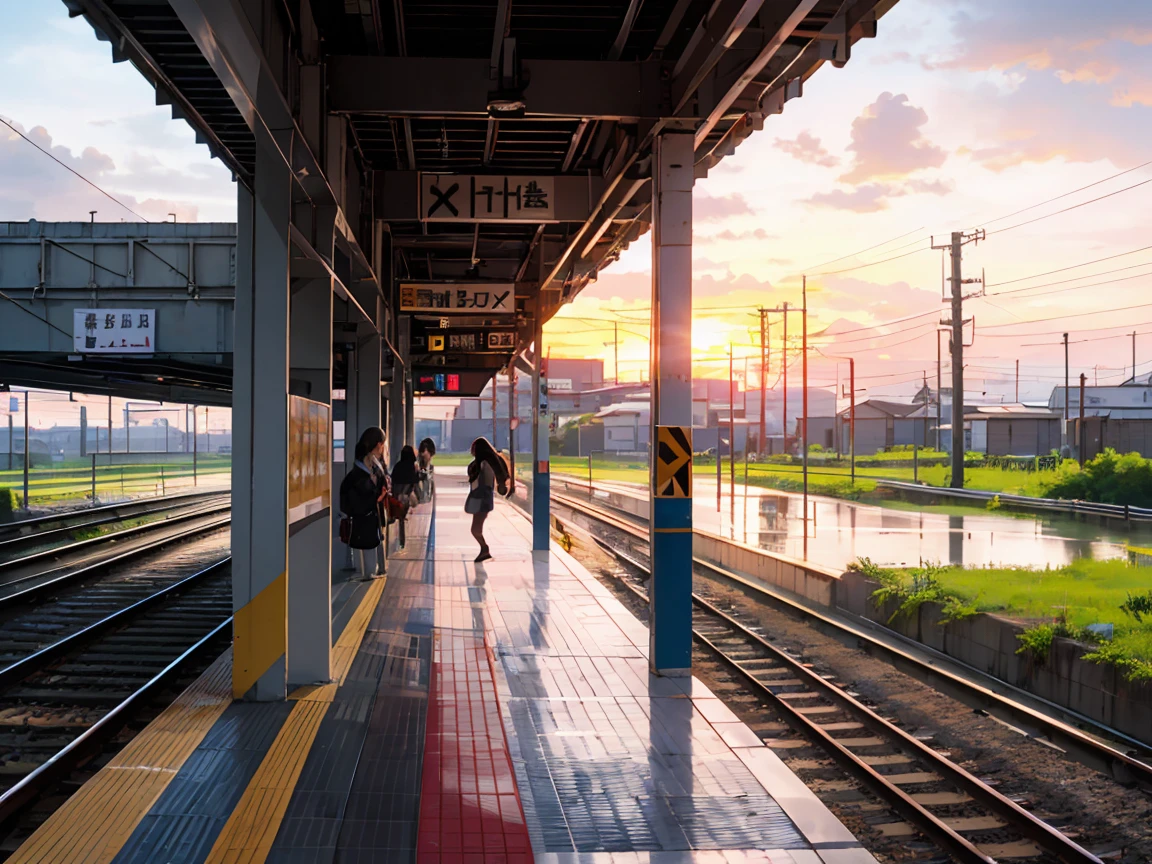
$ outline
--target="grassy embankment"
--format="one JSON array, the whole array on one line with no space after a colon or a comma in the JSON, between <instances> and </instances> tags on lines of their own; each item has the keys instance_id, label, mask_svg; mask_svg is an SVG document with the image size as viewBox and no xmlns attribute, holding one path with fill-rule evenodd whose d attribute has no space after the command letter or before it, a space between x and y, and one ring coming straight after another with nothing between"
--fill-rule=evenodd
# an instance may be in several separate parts
<instances>
[{"instance_id":1,"label":"grassy embankment","mask_svg":"<svg viewBox=\"0 0 1152 864\"><path fill-rule=\"evenodd\" d=\"M231 469L231 456L202 455L198 457L195 473L190 455L178 461L164 462L142 462L124 465L98 465L96 471L96 496L151 493L192 486L194 477L205 478L212 475L227 475ZM90 460L70 460L53 464L49 467L32 466L29 476L29 497L31 503L40 504L87 497L92 492L92 469ZM0 488L8 488L15 494L22 495L23 483L23 469L0 470Z\"/></svg>"},{"instance_id":2,"label":"grassy embankment","mask_svg":"<svg viewBox=\"0 0 1152 864\"><path fill-rule=\"evenodd\" d=\"M1152 569L1121 560L1079 559L1068 565L1052 569L942 567L931 565L908 569L879 568L865 559L853 565L884 585L875 599L894 598L900 602L899 614L912 614L925 601L944 603L944 620L958 620L980 612L991 612L1032 624L1021 638L1020 653L1030 653L1041 663L1054 636L1068 636L1096 645L1086 656L1091 660L1116 664L1131 680L1152 680L1152 592L1148 588ZM1114 638L1109 642L1084 629L1091 624L1114 624Z\"/></svg>"}]
</instances>

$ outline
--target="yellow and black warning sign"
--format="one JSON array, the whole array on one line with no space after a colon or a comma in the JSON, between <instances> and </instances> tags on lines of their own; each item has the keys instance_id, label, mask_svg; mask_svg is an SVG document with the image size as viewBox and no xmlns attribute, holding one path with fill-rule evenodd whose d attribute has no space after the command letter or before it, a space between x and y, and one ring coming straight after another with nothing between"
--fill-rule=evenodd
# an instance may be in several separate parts
<instances>
[{"instance_id":1,"label":"yellow and black warning sign","mask_svg":"<svg viewBox=\"0 0 1152 864\"><path fill-rule=\"evenodd\" d=\"M692 459L691 427L679 426L656 426L656 479L654 496L660 498L691 498Z\"/></svg>"},{"instance_id":2,"label":"yellow and black warning sign","mask_svg":"<svg viewBox=\"0 0 1152 864\"><path fill-rule=\"evenodd\" d=\"M434 352L445 350L445 335L434 334L428 336L428 350Z\"/></svg>"}]
</instances>

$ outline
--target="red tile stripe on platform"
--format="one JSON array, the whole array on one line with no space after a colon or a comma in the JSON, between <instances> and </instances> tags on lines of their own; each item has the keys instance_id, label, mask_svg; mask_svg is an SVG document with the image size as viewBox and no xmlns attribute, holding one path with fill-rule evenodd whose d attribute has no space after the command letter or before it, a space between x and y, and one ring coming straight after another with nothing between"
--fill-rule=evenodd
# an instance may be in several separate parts
<instances>
[{"instance_id":1,"label":"red tile stripe on platform","mask_svg":"<svg viewBox=\"0 0 1152 864\"><path fill-rule=\"evenodd\" d=\"M491 654L482 636L440 633L436 638L429 682L429 705L423 766L419 826L418 864L532 864L530 843L500 713Z\"/></svg>"}]
</instances>

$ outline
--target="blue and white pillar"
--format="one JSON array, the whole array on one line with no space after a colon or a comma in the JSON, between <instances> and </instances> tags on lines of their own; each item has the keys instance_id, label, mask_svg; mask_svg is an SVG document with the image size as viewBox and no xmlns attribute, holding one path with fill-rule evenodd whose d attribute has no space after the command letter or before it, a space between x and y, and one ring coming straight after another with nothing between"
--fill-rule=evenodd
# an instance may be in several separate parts
<instances>
[{"instance_id":1,"label":"blue and white pillar","mask_svg":"<svg viewBox=\"0 0 1152 864\"><path fill-rule=\"evenodd\" d=\"M532 503L533 551L548 551L550 541L550 497L549 436L547 380L543 366L543 302L537 305L534 338L534 359L532 385L534 403L533 426Z\"/></svg>"},{"instance_id":2,"label":"blue and white pillar","mask_svg":"<svg viewBox=\"0 0 1152 864\"><path fill-rule=\"evenodd\" d=\"M692 190L694 178L694 136L690 130L666 130L655 139L652 175L653 276L651 330L652 427L651 431L650 538L652 573L650 584L650 670L666 677L691 675L692 497L655 497L658 426L692 427L691 335L692 317Z\"/></svg>"}]
</instances>

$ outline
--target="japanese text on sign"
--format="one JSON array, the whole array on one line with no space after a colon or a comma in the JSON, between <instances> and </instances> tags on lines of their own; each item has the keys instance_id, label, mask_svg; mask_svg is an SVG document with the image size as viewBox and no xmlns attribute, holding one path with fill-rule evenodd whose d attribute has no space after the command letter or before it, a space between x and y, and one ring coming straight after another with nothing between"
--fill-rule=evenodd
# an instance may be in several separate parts
<instances>
[{"instance_id":1,"label":"japanese text on sign","mask_svg":"<svg viewBox=\"0 0 1152 864\"><path fill-rule=\"evenodd\" d=\"M452 222L507 221L537 222L552 221L555 217L555 180L552 176L522 177L478 175L441 175L421 174L420 217L422 221L448 221Z\"/></svg>"},{"instance_id":2,"label":"japanese text on sign","mask_svg":"<svg viewBox=\"0 0 1152 864\"><path fill-rule=\"evenodd\" d=\"M444 284L401 283L400 288L401 311L435 311L440 313L455 312L478 314L510 314L514 312L514 284L460 283Z\"/></svg>"},{"instance_id":3,"label":"japanese text on sign","mask_svg":"<svg viewBox=\"0 0 1152 864\"><path fill-rule=\"evenodd\" d=\"M516 346L516 332L489 332L472 330L427 335L429 352L446 351L466 351L470 352L504 350L513 351Z\"/></svg>"},{"instance_id":4,"label":"japanese text on sign","mask_svg":"<svg viewBox=\"0 0 1152 864\"><path fill-rule=\"evenodd\" d=\"M74 349L79 353L155 353L155 309L75 309L74 314Z\"/></svg>"}]
</instances>

